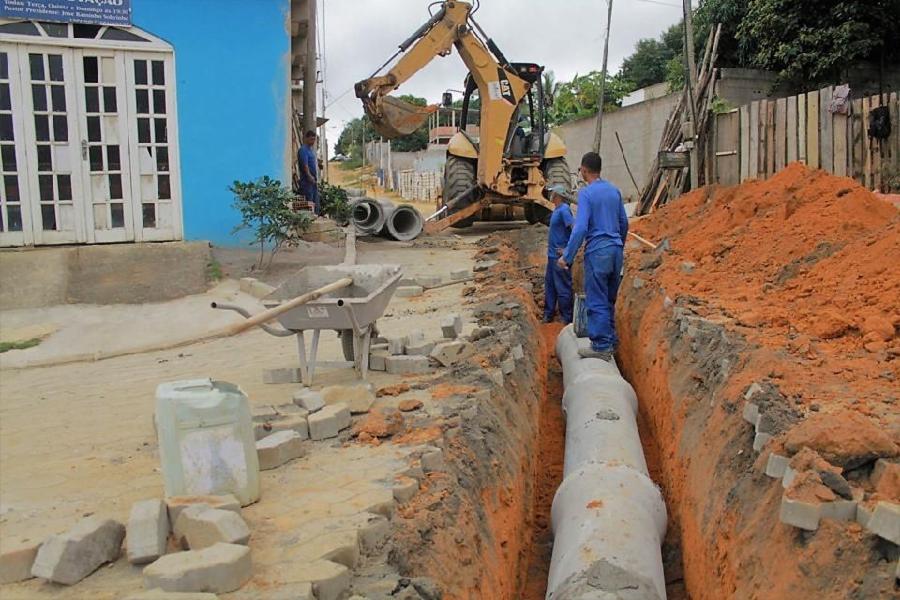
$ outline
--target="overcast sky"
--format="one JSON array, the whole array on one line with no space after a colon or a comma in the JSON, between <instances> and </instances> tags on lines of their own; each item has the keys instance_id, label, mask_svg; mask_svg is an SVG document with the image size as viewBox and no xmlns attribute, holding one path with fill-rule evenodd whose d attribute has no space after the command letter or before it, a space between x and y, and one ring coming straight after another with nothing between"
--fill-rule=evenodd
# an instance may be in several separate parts
<instances>
[{"instance_id":1,"label":"overcast sky","mask_svg":"<svg viewBox=\"0 0 900 600\"><path fill-rule=\"evenodd\" d=\"M320 17L324 15L324 48L326 72L326 115L330 120L328 128L329 144L332 148L345 124L351 119L362 115L361 104L350 89L355 82L368 77L397 50L397 46L428 19L427 0L319 0ZM476 20L511 62L536 62L555 72L558 81L570 80L575 74L601 69L607 6L605 0L482 0ZM680 0L614 0L609 60L609 71L614 74L640 38L656 37L667 27L681 19ZM448 89L460 89L467 71L455 50L450 56L437 58L394 93L426 97L430 103L439 103L442 92Z\"/></svg>"}]
</instances>

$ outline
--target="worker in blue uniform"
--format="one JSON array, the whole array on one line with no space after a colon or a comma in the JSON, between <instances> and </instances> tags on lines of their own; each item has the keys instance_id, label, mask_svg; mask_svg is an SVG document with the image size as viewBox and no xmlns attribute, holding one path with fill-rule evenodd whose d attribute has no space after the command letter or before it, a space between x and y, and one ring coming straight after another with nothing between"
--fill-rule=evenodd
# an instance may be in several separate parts
<instances>
[{"instance_id":1,"label":"worker in blue uniform","mask_svg":"<svg viewBox=\"0 0 900 600\"><path fill-rule=\"evenodd\" d=\"M544 322L551 323L558 308L561 320L567 324L572 322L574 301L572 285L572 275L569 269L560 267L558 261L567 246L574 223L574 218L569 206L568 191L564 185L559 184L548 187L551 203L555 206L549 224L548 259L544 282L545 297Z\"/></svg>"},{"instance_id":2,"label":"worker in blue uniform","mask_svg":"<svg viewBox=\"0 0 900 600\"><path fill-rule=\"evenodd\" d=\"M618 342L615 329L615 304L622 273L624 244L628 231L628 221L620 191L613 185L600 177L602 162L598 153L589 152L582 159L579 173L587 185L579 191L577 205L578 209L574 227L565 251L558 261L560 267L566 269L571 267L581 246L585 244L584 265L584 280L588 335L591 341L590 347L578 349L582 357L611 361Z\"/></svg>"},{"instance_id":3,"label":"worker in blue uniform","mask_svg":"<svg viewBox=\"0 0 900 600\"><path fill-rule=\"evenodd\" d=\"M318 170L317 157L315 147L317 136L314 131L307 131L304 136L302 144L298 152L299 182L300 191L307 200L314 204L314 211L317 216L320 212L318 193Z\"/></svg>"}]
</instances>

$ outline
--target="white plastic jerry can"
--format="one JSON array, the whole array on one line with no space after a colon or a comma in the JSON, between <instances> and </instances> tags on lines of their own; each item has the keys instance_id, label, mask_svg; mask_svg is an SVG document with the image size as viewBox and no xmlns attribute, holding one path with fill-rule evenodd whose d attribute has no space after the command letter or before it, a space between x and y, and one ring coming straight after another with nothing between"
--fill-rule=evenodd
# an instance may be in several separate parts
<instances>
[{"instance_id":1,"label":"white plastic jerry can","mask_svg":"<svg viewBox=\"0 0 900 600\"><path fill-rule=\"evenodd\" d=\"M233 494L244 506L259 500L259 469L248 399L237 385L209 379L197 379L159 384L156 394L156 418L160 456L166 496Z\"/></svg>"}]
</instances>

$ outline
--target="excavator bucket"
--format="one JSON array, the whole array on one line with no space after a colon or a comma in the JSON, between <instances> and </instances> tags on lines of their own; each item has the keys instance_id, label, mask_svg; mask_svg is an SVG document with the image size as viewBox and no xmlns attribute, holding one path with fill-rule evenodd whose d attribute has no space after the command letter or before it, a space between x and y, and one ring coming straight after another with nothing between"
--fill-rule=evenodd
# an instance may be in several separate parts
<instances>
[{"instance_id":1,"label":"excavator bucket","mask_svg":"<svg viewBox=\"0 0 900 600\"><path fill-rule=\"evenodd\" d=\"M370 107L371 105L367 103L365 107L374 129L383 136L389 139L400 137L413 133L427 120L429 116L438 110L438 105L426 106L418 106L390 96L381 97L378 107L380 114L374 114Z\"/></svg>"}]
</instances>

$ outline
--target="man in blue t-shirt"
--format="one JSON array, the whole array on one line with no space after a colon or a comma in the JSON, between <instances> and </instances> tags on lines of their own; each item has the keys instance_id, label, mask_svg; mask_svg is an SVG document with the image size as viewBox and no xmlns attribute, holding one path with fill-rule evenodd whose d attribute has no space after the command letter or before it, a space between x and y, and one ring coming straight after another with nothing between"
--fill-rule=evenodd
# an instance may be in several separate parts
<instances>
[{"instance_id":1,"label":"man in blue t-shirt","mask_svg":"<svg viewBox=\"0 0 900 600\"><path fill-rule=\"evenodd\" d=\"M568 191L564 185L555 185L548 188L551 194L550 199L555 208L552 214L549 225L548 258L544 284L545 298L544 323L552 322L557 306L562 321L567 324L572 322L574 299L572 289L572 276L569 269L561 268L557 261L562 255L568 243L574 222L572 214L568 204Z\"/></svg>"},{"instance_id":2,"label":"man in blue t-shirt","mask_svg":"<svg viewBox=\"0 0 900 600\"><path fill-rule=\"evenodd\" d=\"M315 207L315 213L319 215L320 209L318 195L318 172L317 157L315 147L317 136L314 131L307 131L304 136L303 143L298 152L299 181L300 191L308 201L313 203Z\"/></svg>"},{"instance_id":3,"label":"man in blue t-shirt","mask_svg":"<svg viewBox=\"0 0 900 600\"><path fill-rule=\"evenodd\" d=\"M585 244L584 267L584 281L587 315L587 330L591 343L590 348L578 349L582 357L611 361L618 342L615 330L615 302L620 282L623 263L623 249L628 230L628 220L619 190L609 182L600 178L602 163L601 158L597 153L589 152L581 160L580 175L587 184L579 193L577 214L573 231L565 251L558 261L560 267L567 269L571 267L581 246Z\"/></svg>"}]
</instances>

